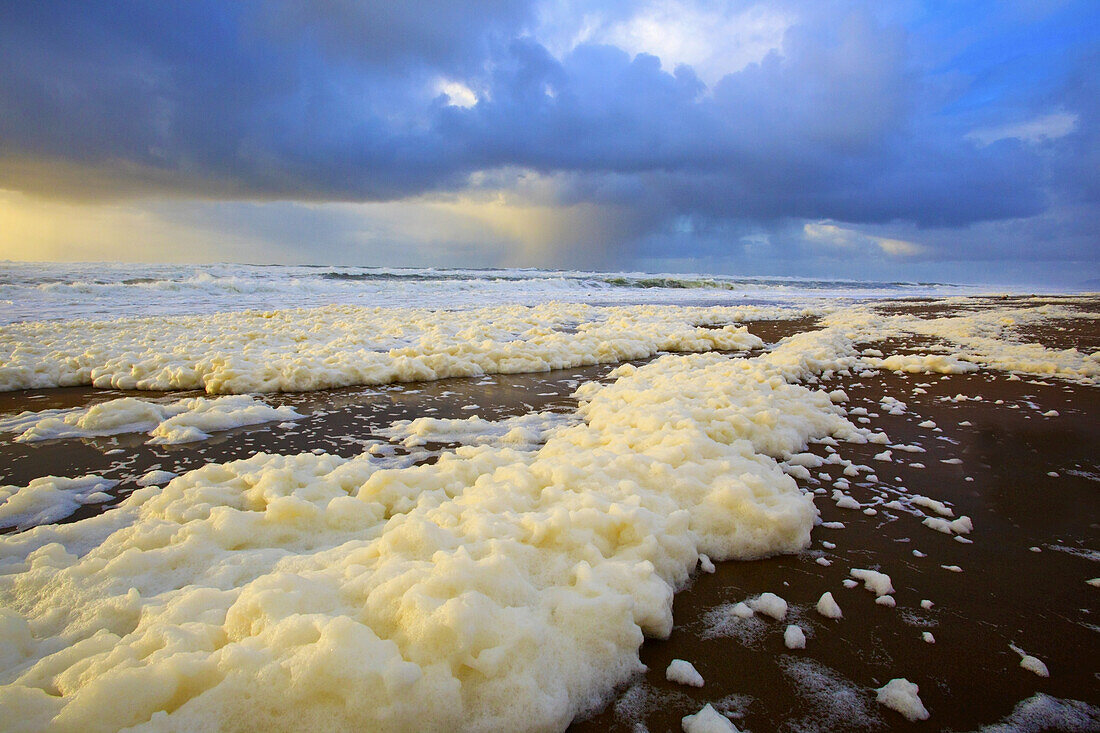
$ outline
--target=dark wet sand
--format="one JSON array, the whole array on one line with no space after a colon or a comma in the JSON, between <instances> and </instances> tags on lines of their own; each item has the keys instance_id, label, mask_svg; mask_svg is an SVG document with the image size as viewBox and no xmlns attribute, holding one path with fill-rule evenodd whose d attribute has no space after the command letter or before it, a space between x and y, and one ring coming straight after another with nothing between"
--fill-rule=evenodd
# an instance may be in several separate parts
<instances>
[{"instance_id":1,"label":"dark wet sand","mask_svg":"<svg viewBox=\"0 0 1100 733\"><path fill-rule=\"evenodd\" d=\"M1100 564L1083 554L1100 546L1100 432L1096 428L1100 390L1052 380L1010 380L1000 373L949 376L878 373L870 379L847 378L830 381L873 415L867 425L887 431L893 443L919 444L927 453L894 452L891 464L871 459L886 446L839 444L842 457L876 468L878 484L855 478L848 493L868 507L904 492L946 501L975 522L967 545L921 525L913 514L880 508L875 516L836 507L827 493L816 501L825 522L843 521L845 529L814 528L812 547L801 554L750 562L721 562L713 575L700 573L675 599L675 628L669 640L647 640L640 654L649 669L594 715L569 727L571 731L680 730L680 718L709 703L736 715L739 727L760 733L773 730L970 730L1002 720L1017 703L1037 693L1100 704L1100 590L1085 582L1100 575ZM270 397L272 404L292 404L311 416L289 429L265 425L227 431L199 444L147 447L141 435L0 446L1 482L21 485L38 476L95 473L123 481L115 491L122 498L145 471L160 468L177 472L265 452L290 453L314 450L353 456L390 421L420 416L500 418L545 409L569 411L576 403L569 395L579 383L604 377L614 364L533 375L508 375ZM707 614L715 608L769 590L792 604L787 621L753 620L732 635L708 638ZM0 394L0 413L82 405L127 394L76 388ZM915 681L932 719L913 724L875 702L873 690L895 676ZM1080 319L1026 335L1053 348L1095 348L1100 331L1095 321ZM841 585L851 568L877 568L893 578L897 608L876 606L872 592ZM663 671L674 657L692 661L707 683L699 689L666 683ZM813 318L798 321L749 323L749 329L769 342L814 326ZM1045 661L1052 675L1046 680L1020 668L1010 642ZM845 614L842 620L823 619L812 608L824 591L831 591ZM788 651L782 641L786 623L799 623L808 637L806 650ZM839 466L822 466L805 488L827 487L841 475ZM905 415L888 415L877 402L887 394L909 404ZM110 508L109 504L83 508L71 521ZM959 393L984 399L957 403L943 400ZM921 640L923 630L935 634L934 645ZM931 418L940 431L917 426ZM936 603L929 611L920 607L922 598ZM823 444L810 449L826 456ZM1059 417L1041 416L1053 408Z\"/></svg>"},{"instance_id":2,"label":"dark wet sand","mask_svg":"<svg viewBox=\"0 0 1100 733\"><path fill-rule=\"evenodd\" d=\"M1063 550L1095 549L1100 535L1100 441L1094 421L1100 402L1096 389L1007 381L1003 376L899 377L888 374L843 385L855 405L880 414L870 424L885 429L895 443L920 444L927 453L893 452L894 463L871 460L885 446L840 444L843 457L876 468L879 492L897 488L954 504L956 515L969 515L976 526L965 545L921 525L914 515L880 508L875 516L836 507L826 494L816 501L825 522L843 521L845 529L814 528L812 548L801 554L745 563L721 563L714 575L701 574L675 600L676 628L668 641L646 641L641 656L649 671L622 703L570 728L574 731L630 730L641 721L652 731L679 730L679 717L731 694L743 695L726 708L744 715L739 724L752 730L970 730L999 721L1020 701L1038 692L1100 704L1100 590L1085 583L1100 573L1096 562ZM706 611L768 591L781 595L798 610L784 622L765 620L756 639L704 638ZM916 682L932 719L911 725L894 712L876 705L872 690L897 676ZM863 586L848 590L841 584L852 568L876 568L892 577L897 608L881 607ZM665 682L664 670L674 657L692 661L707 683L698 690ZM1019 667L1011 642L1046 662L1052 675L1045 680ZM845 617L835 622L818 615L813 607L823 592L831 590ZM785 623L799 623L809 638L806 650L790 651L782 643ZM882 395L891 395L910 404L906 416L888 415L877 407ZM808 691L797 673L812 670L832 680ZM849 494L865 505L880 499L854 479ZM831 480L804 482L811 490L842 476L838 466L823 466ZM938 402L959 393L984 396L983 402ZM639 715L629 704L634 695L652 700ZM875 720L852 721L853 710L838 709L838 701ZM927 395L912 395L913 385L927 383ZM916 427L931 418L943 432ZM921 640L923 630L935 635L934 645ZM1047 409L1058 409L1060 418L1041 417ZM923 598L935 602L931 611L920 608ZM962 573L947 571L941 565L960 565ZM816 563L817 556L830 560L828 568ZM961 465L940 463L958 456Z\"/></svg>"}]
</instances>

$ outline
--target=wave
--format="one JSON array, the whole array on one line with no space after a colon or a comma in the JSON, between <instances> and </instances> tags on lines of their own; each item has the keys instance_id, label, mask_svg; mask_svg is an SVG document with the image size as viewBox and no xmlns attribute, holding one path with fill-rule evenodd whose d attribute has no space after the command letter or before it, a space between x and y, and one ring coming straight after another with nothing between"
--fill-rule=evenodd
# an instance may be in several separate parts
<instances>
[{"instance_id":1,"label":"wave","mask_svg":"<svg viewBox=\"0 0 1100 733\"><path fill-rule=\"evenodd\" d=\"M968 294L976 289L943 284L773 277L516 268L408 268L326 265L168 265L108 263L5 263L0 266L0 323L64 319L116 317L122 315L176 315L254 309L271 310L339 304L384 307L471 308L495 304L535 305L552 301L615 304L676 304L771 303L828 297L854 298Z\"/></svg>"}]
</instances>

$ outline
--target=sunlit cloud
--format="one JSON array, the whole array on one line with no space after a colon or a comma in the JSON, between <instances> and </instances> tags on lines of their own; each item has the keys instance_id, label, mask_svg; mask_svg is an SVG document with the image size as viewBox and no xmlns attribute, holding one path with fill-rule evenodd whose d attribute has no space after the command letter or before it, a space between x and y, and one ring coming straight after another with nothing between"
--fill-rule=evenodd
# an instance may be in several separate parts
<instances>
[{"instance_id":1,"label":"sunlit cloud","mask_svg":"<svg viewBox=\"0 0 1100 733\"><path fill-rule=\"evenodd\" d=\"M794 21L790 14L778 11L764 3L741 9L724 6L704 6L679 0L657 0L646 5L634 16L612 25L603 32L593 34L595 40L613 44L633 54L648 53L660 57L664 70L671 71L680 65L689 65L704 82L711 86L724 76L761 60L772 51L781 51L784 34Z\"/></svg>"},{"instance_id":2,"label":"sunlit cloud","mask_svg":"<svg viewBox=\"0 0 1100 733\"><path fill-rule=\"evenodd\" d=\"M536 36L559 60L583 44L606 44L616 46L633 55L650 54L660 58L662 67L667 73L682 65L689 67L710 87L725 76L762 60L771 52L782 52L785 32L798 20L789 3L781 9L774 3L748 3L729 0L714 2L695 2L691 0L654 0L644 3L605 6L559 0L540 3L540 22Z\"/></svg>"},{"instance_id":3,"label":"sunlit cloud","mask_svg":"<svg viewBox=\"0 0 1100 733\"><path fill-rule=\"evenodd\" d=\"M398 266L426 266L457 262L474 266L493 266L505 263L521 245L506 230L432 202L418 199L376 203L223 202L181 199L111 203L48 200L0 189L0 259L39 261L58 260L76 261L221 262L320 263Z\"/></svg>"},{"instance_id":4,"label":"sunlit cloud","mask_svg":"<svg viewBox=\"0 0 1100 733\"><path fill-rule=\"evenodd\" d=\"M435 89L436 93L445 95L448 99L450 105L463 108L470 108L476 105L478 101L478 96L471 88L462 82L443 79L438 79L435 85Z\"/></svg>"},{"instance_id":5,"label":"sunlit cloud","mask_svg":"<svg viewBox=\"0 0 1100 733\"><path fill-rule=\"evenodd\" d=\"M878 250L892 257L911 257L923 254L928 250L921 245L910 241L867 234L825 222L807 222L802 229L807 240L832 247L849 250L865 249Z\"/></svg>"},{"instance_id":6,"label":"sunlit cloud","mask_svg":"<svg viewBox=\"0 0 1100 733\"><path fill-rule=\"evenodd\" d=\"M133 204L84 204L39 199L16 192L0 190L0 258L18 260L125 261L175 262L221 261L229 251L241 259L261 256L270 246L262 239L230 233L218 228L207 228L195 223L185 224L166 220L153 212Z\"/></svg>"}]
</instances>

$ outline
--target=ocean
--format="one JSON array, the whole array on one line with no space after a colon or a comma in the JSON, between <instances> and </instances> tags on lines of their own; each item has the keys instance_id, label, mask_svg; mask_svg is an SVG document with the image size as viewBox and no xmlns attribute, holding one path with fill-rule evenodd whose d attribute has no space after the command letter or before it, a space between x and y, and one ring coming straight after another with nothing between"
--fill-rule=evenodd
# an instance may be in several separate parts
<instances>
[{"instance_id":1,"label":"ocean","mask_svg":"<svg viewBox=\"0 0 1100 733\"><path fill-rule=\"evenodd\" d=\"M535 305L552 301L596 305L653 304L686 305L760 305L842 299L966 295L989 291L988 287L960 284L686 274L527 269L395 268L315 265L246 265L230 264L184 265L117 263L39 263L0 262L0 323L40 320L103 319L127 316L196 314L249 309L267 310L341 304L377 307L473 308L498 304Z\"/></svg>"}]
</instances>

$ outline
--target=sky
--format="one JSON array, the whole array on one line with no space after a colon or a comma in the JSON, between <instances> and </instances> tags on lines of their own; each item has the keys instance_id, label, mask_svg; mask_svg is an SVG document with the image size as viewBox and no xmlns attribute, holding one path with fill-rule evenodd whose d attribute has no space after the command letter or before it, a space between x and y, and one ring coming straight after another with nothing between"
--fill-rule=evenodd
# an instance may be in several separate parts
<instances>
[{"instance_id":1,"label":"sky","mask_svg":"<svg viewBox=\"0 0 1100 733\"><path fill-rule=\"evenodd\" d=\"M0 4L0 243L0 258L19 260L299 263L411 266L539 267L835 277L1100 287L1100 4L1092 0L955 1L713 0L479 0L416 2L329 0L43 2Z\"/></svg>"}]
</instances>

